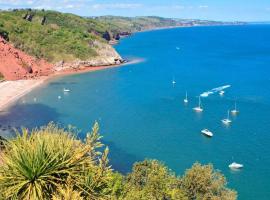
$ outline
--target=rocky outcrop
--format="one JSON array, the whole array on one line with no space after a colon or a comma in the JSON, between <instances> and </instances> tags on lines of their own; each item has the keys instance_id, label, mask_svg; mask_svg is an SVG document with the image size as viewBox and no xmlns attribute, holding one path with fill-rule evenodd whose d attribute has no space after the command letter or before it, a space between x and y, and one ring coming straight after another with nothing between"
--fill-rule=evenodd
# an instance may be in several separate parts
<instances>
[{"instance_id":1,"label":"rocky outcrop","mask_svg":"<svg viewBox=\"0 0 270 200\"><path fill-rule=\"evenodd\" d=\"M109 41L113 39L113 36L111 32L107 31L101 36L106 40Z\"/></svg>"},{"instance_id":2,"label":"rocky outcrop","mask_svg":"<svg viewBox=\"0 0 270 200\"><path fill-rule=\"evenodd\" d=\"M111 45L95 41L96 50L99 56L97 56L87 60L76 60L72 62L66 62L62 61L55 64L54 69L55 71L59 71L71 69L79 70L88 67L111 66L109 65L118 65L124 62L124 61Z\"/></svg>"},{"instance_id":3,"label":"rocky outcrop","mask_svg":"<svg viewBox=\"0 0 270 200\"><path fill-rule=\"evenodd\" d=\"M44 60L36 59L17 49L10 44L4 39L0 36L0 73L4 76L6 80L11 80L28 79L37 77L42 76L46 76L52 73L53 71L53 65L48 63Z\"/></svg>"}]
</instances>

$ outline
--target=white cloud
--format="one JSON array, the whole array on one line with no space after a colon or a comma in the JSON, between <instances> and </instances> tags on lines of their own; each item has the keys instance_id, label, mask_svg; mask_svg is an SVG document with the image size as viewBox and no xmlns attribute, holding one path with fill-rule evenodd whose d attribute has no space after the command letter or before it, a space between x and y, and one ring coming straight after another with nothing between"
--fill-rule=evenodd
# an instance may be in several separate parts
<instances>
[{"instance_id":1,"label":"white cloud","mask_svg":"<svg viewBox=\"0 0 270 200\"><path fill-rule=\"evenodd\" d=\"M94 4L91 6L92 8L97 10L108 9L135 9L143 6L142 4L132 3L118 3L114 4Z\"/></svg>"},{"instance_id":2,"label":"white cloud","mask_svg":"<svg viewBox=\"0 0 270 200\"><path fill-rule=\"evenodd\" d=\"M30 7L38 9L44 8L45 9L73 9L78 8L83 6L87 6L89 3L90 2L94 1L92 0L0 0L0 8L6 7L13 8L21 8Z\"/></svg>"},{"instance_id":3,"label":"white cloud","mask_svg":"<svg viewBox=\"0 0 270 200\"><path fill-rule=\"evenodd\" d=\"M199 8L201 9L205 9L210 7L207 5L200 5Z\"/></svg>"}]
</instances>

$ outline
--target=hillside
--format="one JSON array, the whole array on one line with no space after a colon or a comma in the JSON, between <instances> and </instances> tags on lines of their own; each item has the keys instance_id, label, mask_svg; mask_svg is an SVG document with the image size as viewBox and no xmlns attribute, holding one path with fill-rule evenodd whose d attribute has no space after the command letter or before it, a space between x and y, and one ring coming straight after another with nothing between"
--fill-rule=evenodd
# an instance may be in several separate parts
<instances>
[{"instance_id":1,"label":"hillside","mask_svg":"<svg viewBox=\"0 0 270 200\"><path fill-rule=\"evenodd\" d=\"M103 16L99 17L95 17L96 20L110 27L110 30L114 32L120 31L123 32L136 32L141 31L161 28L168 27L179 27L192 26L213 25L228 25L241 24L244 22L230 22L212 21L206 20L188 19L184 19L166 18L154 16L136 17L131 17L111 16Z\"/></svg>"},{"instance_id":2,"label":"hillside","mask_svg":"<svg viewBox=\"0 0 270 200\"><path fill-rule=\"evenodd\" d=\"M10 43L4 43L1 45L12 45L12 48L18 49L24 52L27 56L31 56L35 59L44 59L48 62L54 64L52 71L59 71L68 68L76 68L92 66L104 66L118 64L122 62L122 59L119 55L108 43L102 36L106 31L106 25L93 19L87 19L79 16L52 11L24 9L25 10L0 11L0 36ZM31 68L30 64L28 62L24 62L12 60L11 63L16 63L17 68L20 64L21 68L25 68L21 63L27 64L26 68ZM3 69L6 71L2 61L0 63L0 73L5 75ZM10 68L8 71L17 71L9 62ZM22 75L10 77L12 80L22 76ZM32 68L28 70L33 72ZM1 47L6 49L9 47Z\"/></svg>"},{"instance_id":3,"label":"hillside","mask_svg":"<svg viewBox=\"0 0 270 200\"><path fill-rule=\"evenodd\" d=\"M76 59L87 59L98 55L98 53L95 45L95 41L102 43L106 43L98 36L91 32L94 31L101 33L105 31L102 26L98 26L102 23L97 23L92 20L87 20L78 16L70 14L65 14L57 12L51 11L27 10L17 10L15 11L6 11L0 12L0 21L1 33L5 32L5 37L16 47L38 58L44 58L48 61L53 62L64 60L70 61Z\"/></svg>"},{"instance_id":4,"label":"hillside","mask_svg":"<svg viewBox=\"0 0 270 200\"><path fill-rule=\"evenodd\" d=\"M51 71L59 71L72 68L79 69L87 67L104 66L119 64L123 62L123 60L110 44L116 44L119 39L123 36L128 36L134 32L169 27L208 25L223 25L227 23L220 22L197 20L175 19L156 17L136 17L132 18L128 17L106 16L100 17L83 17L72 14L53 11L26 9L15 9L7 11L0 11L0 37L9 42L7 43L1 43L3 49L14 48L14 51L19 50L25 54L19 59L17 58L12 59L13 56L8 55L10 51L6 51L2 56L6 61L11 60L11 62L0 62L0 81L3 74L7 78L14 80L24 77L33 77L32 73L34 70L36 75L41 74L42 69L34 67L33 60L38 64L42 59L51 64ZM17 70L19 73L22 71L27 73L20 74L16 74ZM7 75L6 72L13 72ZM11 69L6 69L8 65ZM27 57L29 59L22 60ZM32 62L27 61L32 60Z\"/></svg>"}]
</instances>

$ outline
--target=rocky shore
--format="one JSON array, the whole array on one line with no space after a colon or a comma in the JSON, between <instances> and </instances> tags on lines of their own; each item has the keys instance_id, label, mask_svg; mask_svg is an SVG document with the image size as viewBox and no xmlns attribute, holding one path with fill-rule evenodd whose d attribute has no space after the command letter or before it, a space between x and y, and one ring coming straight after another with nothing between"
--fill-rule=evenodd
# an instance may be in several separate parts
<instances>
[{"instance_id":1,"label":"rocky shore","mask_svg":"<svg viewBox=\"0 0 270 200\"><path fill-rule=\"evenodd\" d=\"M3 77L7 80L19 80L36 79L40 77L48 76L52 75L56 73L58 74L62 72L75 70L74 71L84 70L87 68L96 67L112 66L119 65L124 62L124 61L111 45L105 43L101 43L97 42L95 44L98 54L99 55L87 60L75 60L71 62L60 61L53 64L49 63L42 59L38 59L31 56L16 48L11 44L4 39L5 38L0 37L0 72Z\"/></svg>"},{"instance_id":2,"label":"rocky shore","mask_svg":"<svg viewBox=\"0 0 270 200\"><path fill-rule=\"evenodd\" d=\"M22 96L41 84L50 77L68 74L83 72L94 71L112 67L120 66L121 64L125 62L110 44L96 42L95 46L99 55L87 60L76 60L69 62L61 61L53 64L41 59L38 59L31 56L16 48L11 44L4 39L5 38L0 37L0 75L4 77L5 81L0 82L0 111L5 110L9 105L17 100Z\"/></svg>"}]
</instances>

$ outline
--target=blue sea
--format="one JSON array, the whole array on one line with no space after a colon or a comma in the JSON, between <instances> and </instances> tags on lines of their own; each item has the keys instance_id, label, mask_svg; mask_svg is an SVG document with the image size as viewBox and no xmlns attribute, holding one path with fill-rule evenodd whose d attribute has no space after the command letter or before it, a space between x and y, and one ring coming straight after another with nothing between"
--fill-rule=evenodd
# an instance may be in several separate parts
<instances>
[{"instance_id":1,"label":"blue sea","mask_svg":"<svg viewBox=\"0 0 270 200\"><path fill-rule=\"evenodd\" d=\"M132 60L142 60L139 63L88 73L55 78L22 98L6 112L0 114L0 125L5 126L21 126L32 127L44 125L50 121L54 121L64 125L72 124L81 129L80 138L84 137L87 130L90 130L95 120L99 122L104 143L110 147L111 164L115 170L125 173L131 171L132 163L148 158L157 159L163 162L180 175L196 161L206 164L211 163L227 177L228 185L238 191L239 200L270 199L270 37L270 25L247 25L243 26L224 26L181 28L144 32L135 34L131 37L123 39L116 48L123 57ZM223 85L231 85L222 97L217 93L210 95L206 98L201 98L204 111L198 114L191 109L198 104L198 96L202 93ZM224 126L220 120L227 117L227 111L234 108L235 101L240 112L235 116L231 116L232 122L230 126ZM227 166L234 161L244 164L244 169L237 171L232 171ZM215 135L211 138L204 137L201 133L203 128L209 128ZM187 90L189 103L185 105L183 101ZM72 91L64 95L63 88L67 88ZM7 132L2 131L2 135L7 136ZM172 84L173 79L177 84Z\"/></svg>"}]
</instances>

